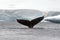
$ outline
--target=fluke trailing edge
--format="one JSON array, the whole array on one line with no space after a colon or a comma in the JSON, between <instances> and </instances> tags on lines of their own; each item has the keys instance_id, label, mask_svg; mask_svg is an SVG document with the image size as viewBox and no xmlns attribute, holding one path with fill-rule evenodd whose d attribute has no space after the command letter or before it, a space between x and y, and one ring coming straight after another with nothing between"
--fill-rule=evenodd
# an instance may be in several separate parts
<instances>
[{"instance_id":1,"label":"fluke trailing edge","mask_svg":"<svg viewBox=\"0 0 60 40\"><path fill-rule=\"evenodd\" d=\"M44 17L44 16L40 17L39 17L32 20L31 21L23 19L17 19L17 22L24 25L30 27L28 28L33 28L33 26L42 21Z\"/></svg>"}]
</instances>

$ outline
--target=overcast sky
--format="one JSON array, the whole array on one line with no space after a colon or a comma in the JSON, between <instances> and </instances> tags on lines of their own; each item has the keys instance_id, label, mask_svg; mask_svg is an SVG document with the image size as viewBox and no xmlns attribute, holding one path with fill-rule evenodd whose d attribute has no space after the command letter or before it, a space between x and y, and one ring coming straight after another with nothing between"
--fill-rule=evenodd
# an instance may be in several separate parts
<instances>
[{"instance_id":1,"label":"overcast sky","mask_svg":"<svg viewBox=\"0 0 60 40\"><path fill-rule=\"evenodd\" d=\"M34 9L44 11L60 11L60 0L0 0L0 9Z\"/></svg>"}]
</instances>

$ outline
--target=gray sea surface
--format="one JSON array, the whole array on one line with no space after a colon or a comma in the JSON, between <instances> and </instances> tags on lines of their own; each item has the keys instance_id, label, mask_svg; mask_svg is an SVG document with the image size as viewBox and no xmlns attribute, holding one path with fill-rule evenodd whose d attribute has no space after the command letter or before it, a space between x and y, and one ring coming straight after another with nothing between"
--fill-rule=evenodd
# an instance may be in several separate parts
<instances>
[{"instance_id":1,"label":"gray sea surface","mask_svg":"<svg viewBox=\"0 0 60 40\"><path fill-rule=\"evenodd\" d=\"M0 40L60 40L60 24L53 23L47 22L41 22L34 26L35 27L31 29L26 26L20 24L16 22L0 22Z\"/></svg>"}]
</instances>

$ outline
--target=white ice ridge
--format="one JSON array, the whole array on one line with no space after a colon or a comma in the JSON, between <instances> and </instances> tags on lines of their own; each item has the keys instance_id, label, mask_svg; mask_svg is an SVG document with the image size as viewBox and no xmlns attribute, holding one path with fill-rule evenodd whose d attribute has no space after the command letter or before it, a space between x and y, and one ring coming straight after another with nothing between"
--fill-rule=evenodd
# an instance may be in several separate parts
<instances>
[{"instance_id":1,"label":"white ice ridge","mask_svg":"<svg viewBox=\"0 0 60 40\"><path fill-rule=\"evenodd\" d=\"M60 23L60 15L58 15L56 16L46 17L45 20L46 21L57 23Z\"/></svg>"},{"instance_id":2,"label":"white ice ridge","mask_svg":"<svg viewBox=\"0 0 60 40\"><path fill-rule=\"evenodd\" d=\"M58 16L52 16L44 18L47 19L53 19L53 18L58 20L59 18L60 20L60 15L56 15Z\"/></svg>"}]
</instances>

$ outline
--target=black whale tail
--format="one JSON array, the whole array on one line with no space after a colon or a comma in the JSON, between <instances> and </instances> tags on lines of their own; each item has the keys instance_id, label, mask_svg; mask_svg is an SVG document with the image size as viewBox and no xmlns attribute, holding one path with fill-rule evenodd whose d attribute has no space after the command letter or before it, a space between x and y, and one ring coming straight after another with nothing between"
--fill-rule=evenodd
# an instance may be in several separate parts
<instances>
[{"instance_id":1,"label":"black whale tail","mask_svg":"<svg viewBox=\"0 0 60 40\"><path fill-rule=\"evenodd\" d=\"M34 28L32 27L34 26L38 23L41 22L44 17L44 16L40 17L39 17L32 20L31 21L22 19L17 19L17 22L27 26L30 28Z\"/></svg>"}]
</instances>

